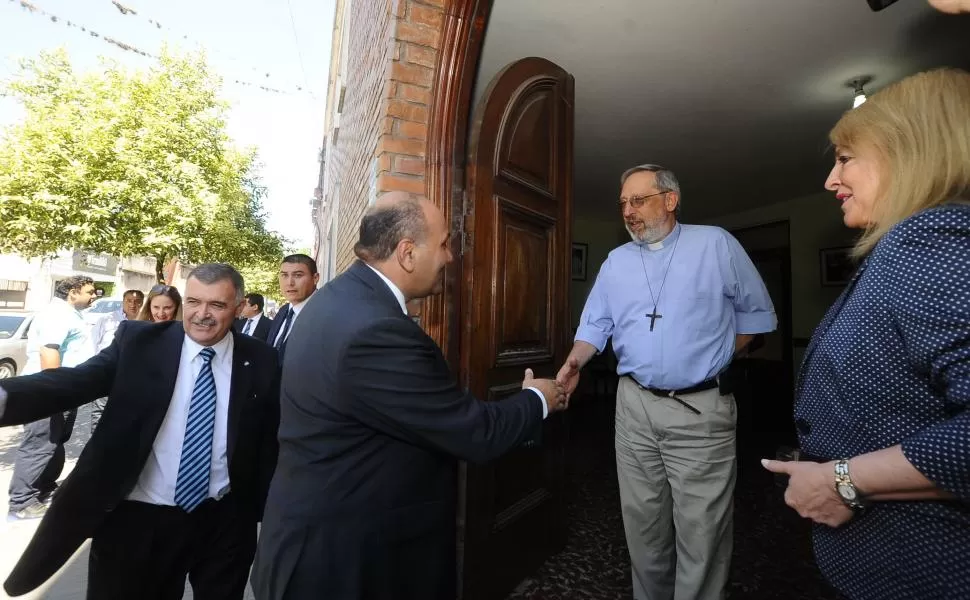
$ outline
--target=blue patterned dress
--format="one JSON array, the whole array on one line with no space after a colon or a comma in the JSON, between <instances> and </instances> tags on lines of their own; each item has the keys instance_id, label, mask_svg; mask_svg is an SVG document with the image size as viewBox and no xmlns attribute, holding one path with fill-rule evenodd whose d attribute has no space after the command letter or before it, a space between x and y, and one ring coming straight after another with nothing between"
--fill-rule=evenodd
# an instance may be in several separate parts
<instances>
[{"instance_id":1,"label":"blue patterned dress","mask_svg":"<svg viewBox=\"0 0 970 600\"><path fill-rule=\"evenodd\" d=\"M954 501L877 502L840 528L815 525L814 542L816 559L827 580L853 600L970 599L970 317L970 205L955 203L924 211L899 223L883 237L859 268L853 280L817 328L805 356L796 390L795 419L803 452L832 459L847 458L900 444L907 459L932 482L956 496Z\"/></svg>"}]
</instances>

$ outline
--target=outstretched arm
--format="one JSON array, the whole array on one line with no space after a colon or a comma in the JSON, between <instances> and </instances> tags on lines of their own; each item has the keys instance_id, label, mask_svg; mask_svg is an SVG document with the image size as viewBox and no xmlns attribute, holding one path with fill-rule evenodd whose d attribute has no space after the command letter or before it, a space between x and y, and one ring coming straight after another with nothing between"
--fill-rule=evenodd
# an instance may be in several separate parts
<instances>
[{"instance_id":1,"label":"outstretched arm","mask_svg":"<svg viewBox=\"0 0 970 600\"><path fill-rule=\"evenodd\" d=\"M447 453L462 459L478 462L490 461L533 437L543 418L542 396L546 395L546 389L539 393L525 389L501 401L482 402L458 387L437 347L411 322L402 318L384 319L360 333L345 350L342 363L343 396L349 399L346 409L368 426L390 436ZM552 382L532 381L536 386L550 384L554 396L556 388Z\"/></svg>"}]
</instances>

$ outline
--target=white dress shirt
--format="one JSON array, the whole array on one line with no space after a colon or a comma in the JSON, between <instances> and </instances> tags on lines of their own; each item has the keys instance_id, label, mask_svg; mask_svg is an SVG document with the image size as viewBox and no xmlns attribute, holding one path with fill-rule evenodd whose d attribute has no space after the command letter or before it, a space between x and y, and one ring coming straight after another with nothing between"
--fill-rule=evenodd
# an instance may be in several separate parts
<instances>
[{"instance_id":1,"label":"white dress shirt","mask_svg":"<svg viewBox=\"0 0 970 600\"><path fill-rule=\"evenodd\" d=\"M122 321L126 321L127 317L123 310L119 309L100 318L96 323L93 329L93 339L97 353L110 346L113 341L115 332Z\"/></svg>"},{"instance_id":2,"label":"white dress shirt","mask_svg":"<svg viewBox=\"0 0 970 600\"><path fill-rule=\"evenodd\" d=\"M367 263L367 266L379 276L393 293L405 315L407 315L407 311L405 297L399 288L388 278L382 273ZM544 394L538 389L532 386L525 388L531 390L537 394L541 402L543 418L544 420L548 415L548 406Z\"/></svg>"},{"instance_id":3,"label":"white dress shirt","mask_svg":"<svg viewBox=\"0 0 970 600\"><path fill-rule=\"evenodd\" d=\"M196 380L202 368L203 360L200 353L204 347L185 335L174 392L163 422L154 441L151 453L132 492L128 495L128 499L159 505L175 506L175 491L189 408ZM211 347L216 353L210 360L216 388L216 406L209 479L209 497L220 498L228 492L229 480L227 457L227 428L233 352L233 337L228 333L223 339Z\"/></svg>"},{"instance_id":4,"label":"white dress shirt","mask_svg":"<svg viewBox=\"0 0 970 600\"><path fill-rule=\"evenodd\" d=\"M247 318L247 323L244 323L240 331L245 331L247 335L251 336L254 334L255 330L259 323L259 320L263 317L263 313L259 313L252 317ZM248 323L248 332L246 329Z\"/></svg>"},{"instance_id":5,"label":"white dress shirt","mask_svg":"<svg viewBox=\"0 0 970 600\"><path fill-rule=\"evenodd\" d=\"M298 304L290 304L288 308L293 314L289 327L281 326L272 344L275 347L282 336L286 333L287 337L290 331L292 331L299 314L306 303L306 299ZM284 317L284 323L286 318Z\"/></svg>"}]
</instances>

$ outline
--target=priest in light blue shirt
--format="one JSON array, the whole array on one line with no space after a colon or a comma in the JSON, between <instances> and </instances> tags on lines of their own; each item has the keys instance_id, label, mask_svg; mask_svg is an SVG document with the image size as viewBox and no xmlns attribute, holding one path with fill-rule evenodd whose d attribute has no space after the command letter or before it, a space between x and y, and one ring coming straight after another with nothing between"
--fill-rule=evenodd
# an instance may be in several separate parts
<instances>
[{"instance_id":1,"label":"priest in light blue shirt","mask_svg":"<svg viewBox=\"0 0 970 600\"><path fill-rule=\"evenodd\" d=\"M771 300L758 271L735 238L719 227L678 224L680 188L674 173L657 165L640 165L622 174L620 206L625 225L633 240L613 250L601 268L583 311L572 350L558 377L571 394L578 382L580 369L598 352L602 352L611 336L621 378L617 393L616 450L622 509L632 565L634 598L703 599L724 597L732 551L733 493L737 470L735 449L736 401L719 378L734 357L755 335L776 329L776 318Z\"/></svg>"}]
</instances>

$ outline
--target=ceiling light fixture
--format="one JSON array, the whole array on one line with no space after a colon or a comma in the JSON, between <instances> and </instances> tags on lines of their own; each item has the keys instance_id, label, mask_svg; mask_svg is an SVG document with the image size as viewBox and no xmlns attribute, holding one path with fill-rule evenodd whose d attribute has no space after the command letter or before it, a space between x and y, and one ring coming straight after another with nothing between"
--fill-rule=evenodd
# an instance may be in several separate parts
<instances>
[{"instance_id":1,"label":"ceiling light fixture","mask_svg":"<svg viewBox=\"0 0 970 600\"><path fill-rule=\"evenodd\" d=\"M872 77L868 76L862 76L853 79L846 84L854 89L853 109L858 107L866 101L867 97L864 90L864 86L872 81Z\"/></svg>"}]
</instances>

